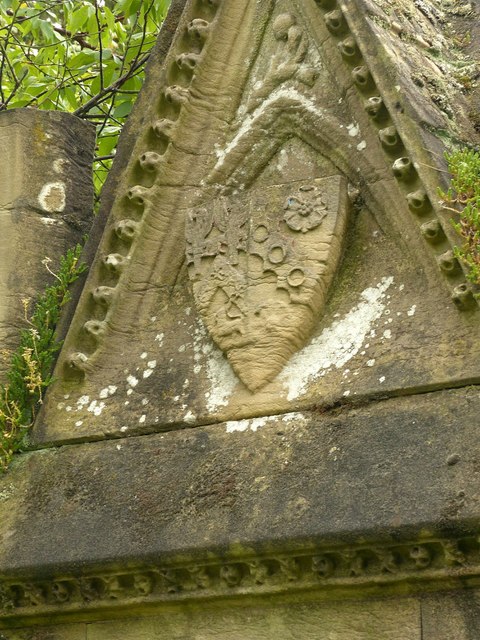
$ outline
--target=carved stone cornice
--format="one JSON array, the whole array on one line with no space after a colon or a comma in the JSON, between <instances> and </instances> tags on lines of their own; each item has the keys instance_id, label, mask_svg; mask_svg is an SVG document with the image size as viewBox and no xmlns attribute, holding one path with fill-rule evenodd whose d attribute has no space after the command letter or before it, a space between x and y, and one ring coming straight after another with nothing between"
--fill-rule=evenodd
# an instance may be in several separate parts
<instances>
[{"instance_id":1,"label":"carved stone cornice","mask_svg":"<svg viewBox=\"0 0 480 640\"><path fill-rule=\"evenodd\" d=\"M434 538L393 544L365 544L353 546L329 546L299 550L291 554L249 555L223 560L219 559L191 562L154 563L136 568L127 567L73 575L59 574L41 579L3 579L0 583L0 626L12 616L17 620L34 616L38 619L52 615L67 616L119 608L125 610L191 600L282 594L309 590L318 598L334 597L341 590L343 598L364 591L384 594L390 592L413 593L420 589L450 589L461 581L464 586L480 580L480 539L474 535L457 539Z\"/></svg>"}]
</instances>

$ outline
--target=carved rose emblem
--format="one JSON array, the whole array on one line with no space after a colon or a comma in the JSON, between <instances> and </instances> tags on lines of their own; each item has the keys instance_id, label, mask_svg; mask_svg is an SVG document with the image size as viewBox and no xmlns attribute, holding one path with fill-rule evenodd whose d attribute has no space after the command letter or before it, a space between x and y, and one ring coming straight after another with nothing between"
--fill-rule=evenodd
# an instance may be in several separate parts
<instances>
[{"instance_id":1,"label":"carved rose emblem","mask_svg":"<svg viewBox=\"0 0 480 640\"><path fill-rule=\"evenodd\" d=\"M313 186L305 186L300 188L298 194L288 197L285 204L285 213L284 218L290 229L304 233L319 226L327 215L327 205L324 200L321 192Z\"/></svg>"}]
</instances>

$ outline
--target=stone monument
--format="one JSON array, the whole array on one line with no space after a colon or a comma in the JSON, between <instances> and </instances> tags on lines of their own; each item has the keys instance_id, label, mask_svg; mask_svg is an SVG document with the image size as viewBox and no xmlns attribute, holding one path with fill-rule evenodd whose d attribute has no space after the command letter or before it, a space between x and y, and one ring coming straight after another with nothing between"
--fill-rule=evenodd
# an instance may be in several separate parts
<instances>
[{"instance_id":1,"label":"stone monument","mask_svg":"<svg viewBox=\"0 0 480 640\"><path fill-rule=\"evenodd\" d=\"M477 293L453 253L459 241L437 192L449 184L444 150L478 140L476 76L478 68L476 7L468 2L390 0L174 0L148 67L147 79L124 132L86 255L95 255L69 324L54 376L25 452L0 481L0 627L3 640L156 640L249 640L281 637L309 640L472 640L480 637L480 497L477 423L480 339Z\"/></svg>"}]
</instances>

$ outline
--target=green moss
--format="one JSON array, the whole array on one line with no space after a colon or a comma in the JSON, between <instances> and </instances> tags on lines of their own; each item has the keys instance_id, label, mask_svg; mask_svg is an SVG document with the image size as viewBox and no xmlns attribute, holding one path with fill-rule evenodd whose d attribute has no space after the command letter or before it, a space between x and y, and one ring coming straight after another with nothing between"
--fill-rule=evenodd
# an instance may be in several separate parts
<instances>
[{"instance_id":1,"label":"green moss","mask_svg":"<svg viewBox=\"0 0 480 640\"><path fill-rule=\"evenodd\" d=\"M24 300L24 313L28 328L21 331L19 346L11 356L10 366L7 375L7 384L0 386L0 471L6 470L14 453L21 449L25 434L32 425L45 390L52 381L51 373L54 361L61 344L56 338L55 331L62 308L70 299L69 287L87 267L79 263L82 246L78 245L61 258L58 274L50 271L48 257L42 262L55 279L54 283L46 288L35 304L33 311L29 316L29 300Z\"/></svg>"},{"instance_id":2,"label":"green moss","mask_svg":"<svg viewBox=\"0 0 480 640\"><path fill-rule=\"evenodd\" d=\"M471 149L464 148L446 155L452 177L451 184L447 192L441 192L444 208L455 213L456 217L452 220L452 224L463 240L463 244L454 248L455 256L464 263L468 270L467 278L474 284L480 285L480 153Z\"/></svg>"}]
</instances>

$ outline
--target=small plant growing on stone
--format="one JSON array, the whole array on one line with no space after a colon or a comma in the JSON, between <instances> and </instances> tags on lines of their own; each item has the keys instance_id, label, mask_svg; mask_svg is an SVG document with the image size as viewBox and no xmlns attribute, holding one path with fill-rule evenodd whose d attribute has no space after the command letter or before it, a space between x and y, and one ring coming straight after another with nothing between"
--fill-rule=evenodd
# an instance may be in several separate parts
<instances>
[{"instance_id":1,"label":"small plant growing on stone","mask_svg":"<svg viewBox=\"0 0 480 640\"><path fill-rule=\"evenodd\" d=\"M467 266L468 270L467 278L474 284L480 285L480 153L470 149L461 149L446 155L452 177L451 183L447 192L440 192L444 208L455 213L457 217L452 222L455 229L463 239L463 245L454 248L455 256Z\"/></svg>"},{"instance_id":2,"label":"small plant growing on stone","mask_svg":"<svg viewBox=\"0 0 480 640\"><path fill-rule=\"evenodd\" d=\"M7 383L0 387L0 471L6 471L14 453L22 448L24 437L33 424L45 390L52 381L51 373L54 361L61 344L55 337L55 331L62 309L70 299L70 286L87 267L80 262L81 245L78 245L61 258L59 270L55 273L49 269L50 259L46 258L43 263L54 277L54 281L38 299L30 314L30 300L23 300L25 320L28 326L21 333L19 346L10 357L10 366L7 376Z\"/></svg>"}]
</instances>

